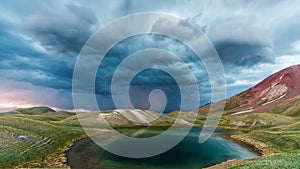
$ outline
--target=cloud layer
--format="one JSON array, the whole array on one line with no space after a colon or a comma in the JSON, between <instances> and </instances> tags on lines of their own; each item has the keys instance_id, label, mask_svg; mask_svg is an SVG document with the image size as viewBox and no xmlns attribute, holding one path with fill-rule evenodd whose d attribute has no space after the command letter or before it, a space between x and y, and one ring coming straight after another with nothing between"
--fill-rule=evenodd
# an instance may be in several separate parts
<instances>
[{"instance_id":1,"label":"cloud layer","mask_svg":"<svg viewBox=\"0 0 300 169\"><path fill-rule=\"evenodd\" d=\"M31 0L32 3L13 1L0 2L0 38L0 73L1 91L8 97L1 98L1 105L21 106L26 105L47 105L67 109L73 109L71 93L73 69L78 55L82 47L90 36L97 30L115 19L122 16L139 12L162 12L178 16L195 25L204 32L214 45L224 66L227 80L227 89L228 97L248 88L274 72L291 65L300 63L299 54L300 50L299 9L300 2L291 0L283 1L240 1L236 2L230 1L179 1L168 0L164 1L154 0L150 2L146 0L132 1L96 1L92 0L86 1L41 1ZM142 35L127 39L119 43L110 51L102 64L102 69L97 73L96 92L99 103L104 109L114 108L110 95L110 82L113 72L120 62L130 54L136 51L150 47L165 49L181 57L190 67L196 76L201 94L201 105L210 102L210 87L207 74L201 62L197 60L191 51L185 46L173 39L161 36L149 35ZM168 96L167 111L178 108L180 96L174 79L164 72L153 69L149 69L138 74L132 82L131 95L137 108L149 108L148 95L151 90L157 88L164 90ZM177 75L184 78L185 73L175 61L167 64L161 64L157 61L157 68L163 66L173 68ZM169 21L162 20L151 26L153 30ZM124 69L124 76L131 72ZM136 62L147 62L146 58Z\"/></svg>"}]
</instances>

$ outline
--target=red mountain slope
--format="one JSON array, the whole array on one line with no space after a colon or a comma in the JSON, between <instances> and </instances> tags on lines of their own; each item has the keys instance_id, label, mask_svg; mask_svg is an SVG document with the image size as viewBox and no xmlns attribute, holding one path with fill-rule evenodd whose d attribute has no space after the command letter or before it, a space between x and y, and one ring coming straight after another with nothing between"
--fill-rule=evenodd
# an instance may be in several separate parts
<instances>
[{"instance_id":1,"label":"red mountain slope","mask_svg":"<svg viewBox=\"0 0 300 169\"><path fill-rule=\"evenodd\" d=\"M226 109L233 109L244 110L236 113L237 114L246 113L257 110L261 110L274 107L282 102L290 100L295 98L300 95L300 65L296 65L289 67L278 72L270 76L259 83L253 87L235 96L234 96L227 100Z\"/></svg>"}]
</instances>

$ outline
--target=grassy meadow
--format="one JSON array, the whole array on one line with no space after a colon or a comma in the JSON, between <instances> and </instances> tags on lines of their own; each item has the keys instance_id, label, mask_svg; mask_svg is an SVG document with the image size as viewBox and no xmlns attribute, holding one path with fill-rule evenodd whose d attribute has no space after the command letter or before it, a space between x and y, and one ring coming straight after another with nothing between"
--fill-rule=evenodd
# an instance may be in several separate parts
<instances>
[{"instance_id":1,"label":"grassy meadow","mask_svg":"<svg viewBox=\"0 0 300 169\"><path fill-rule=\"evenodd\" d=\"M82 138L87 137L80 124L75 113L60 111L58 112L46 107L38 107L36 108L22 109L0 114L0 168L25 167L55 167L62 168L69 167L65 164L66 160L64 153L73 142ZM261 152L262 156L261 158L249 161L245 161L234 166L230 165L223 165L223 168L300 168L300 113L298 113L300 100L296 99L279 107L265 112L258 112L235 116L230 115L230 110L225 110L224 114L218 127L237 130L243 130L243 134L231 135L232 138L254 146L254 148ZM115 128L118 129L144 127L149 126L141 122L132 122L118 114L105 119ZM168 127L174 122L179 112L174 111L166 115L162 115L152 121L150 126L155 127ZM82 121L87 120L91 120L91 130L95 122L94 117L99 114L97 111L80 115ZM188 112L181 117L180 125L189 125L194 112ZM195 125L199 126L203 125L206 115L200 111ZM145 114L145 117L153 117L156 115L152 113ZM101 112L105 115L112 113L113 111ZM148 119L141 119L147 121Z\"/></svg>"},{"instance_id":2,"label":"grassy meadow","mask_svg":"<svg viewBox=\"0 0 300 169\"><path fill-rule=\"evenodd\" d=\"M0 113L0 120L0 168L9 168L20 165L24 167L34 166L35 167L45 167L48 165L56 165L54 160L61 160L59 159L48 159L49 155L54 155L63 151L64 151L65 147L72 144L76 140L84 136L84 133L80 127L68 126L58 122L73 116L75 114L64 112L56 112L48 108L36 108L34 109L25 109L7 113ZM63 164L57 164L57 166L63 165Z\"/></svg>"}]
</instances>

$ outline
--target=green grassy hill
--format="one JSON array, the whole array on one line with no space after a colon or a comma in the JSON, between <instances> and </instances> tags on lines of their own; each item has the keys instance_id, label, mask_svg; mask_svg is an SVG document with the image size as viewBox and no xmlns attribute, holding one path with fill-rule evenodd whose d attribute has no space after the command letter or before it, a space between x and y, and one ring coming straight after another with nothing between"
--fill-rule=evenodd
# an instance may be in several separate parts
<instances>
[{"instance_id":1,"label":"green grassy hill","mask_svg":"<svg viewBox=\"0 0 300 169\"><path fill-rule=\"evenodd\" d=\"M48 159L58 154L64 153L66 147L72 144L74 141L86 136L79 122L87 124L86 128L95 129L104 128L104 123L103 119L99 119L99 116L103 116L105 120L109 123L111 127L122 130L123 128L144 127L148 127L152 126L157 127L167 127L174 123L175 118L148 111L138 110L110 110L99 112L88 112L82 113L77 116L75 113L63 111L55 111L46 107L32 107L34 108L19 109L5 113L0 113L0 168L8 168L19 165L23 167L29 166L32 167L61 167L62 162L55 164ZM186 125L189 123L182 120L177 124L182 125Z\"/></svg>"},{"instance_id":2,"label":"green grassy hill","mask_svg":"<svg viewBox=\"0 0 300 169\"><path fill-rule=\"evenodd\" d=\"M21 109L15 110L19 113L11 112L0 114L0 163L0 168L8 168L22 164L22 166L26 167L26 163L36 163L32 166L41 167L45 164L49 164L48 157L57 153L61 153L64 149L74 141L82 137L84 134L81 128L62 125L55 123L62 120L75 115L72 113L60 113L48 108L43 107L41 108Z\"/></svg>"},{"instance_id":3,"label":"green grassy hill","mask_svg":"<svg viewBox=\"0 0 300 169\"><path fill-rule=\"evenodd\" d=\"M233 167L230 164L234 162L228 162L228 165L224 164L215 166L215 168L232 168L244 168L248 169L261 168L290 169L288 168L300 168L300 98L296 98L280 104L269 109L256 111L238 115L231 115L238 111L236 107L234 109L227 108L225 111L219 126L221 127L246 131L246 133L232 136L233 138L255 146L259 150L263 153L263 157L249 162L245 160L243 163Z\"/></svg>"},{"instance_id":4,"label":"green grassy hill","mask_svg":"<svg viewBox=\"0 0 300 169\"><path fill-rule=\"evenodd\" d=\"M69 146L76 140L86 136L79 122L78 117L79 117L81 122L86 121L91 129L99 126L101 123L97 117L102 116L112 127L117 129L139 127L167 127L174 123L178 115L181 115L178 125L191 125L195 114L199 114L194 125L202 126L206 118L208 106L196 111L186 112L183 114L177 111L172 112L166 115L161 115L153 112L138 110L125 110L121 111L110 110L102 112L94 112L82 113L77 116L75 113L63 111L55 111L46 107L38 107L26 109L19 109L9 112L0 114L0 168L10 168L14 166L31 167L62 167L65 159L60 156L65 150ZM259 111L237 115L233 115L232 109L226 109L218 127L240 130L244 130L243 134L233 135L233 138L255 146L264 154L264 157L250 162L246 161L233 168L296 168L300 166L296 161L300 159L300 115L299 111L300 99L295 99L265 111Z\"/></svg>"}]
</instances>

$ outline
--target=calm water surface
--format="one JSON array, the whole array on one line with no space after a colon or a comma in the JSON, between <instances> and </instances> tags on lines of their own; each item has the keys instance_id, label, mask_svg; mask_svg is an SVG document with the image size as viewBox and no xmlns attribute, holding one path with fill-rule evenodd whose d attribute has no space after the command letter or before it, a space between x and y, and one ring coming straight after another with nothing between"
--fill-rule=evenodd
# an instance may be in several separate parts
<instances>
[{"instance_id":1,"label":"calm water surface","mask_svg":"<svg viewBox=\"0 0 300 169\"><path fill-rule=\"evenodd\" d=\"M142 159L132 159L118 156L105 151L99 147L90 139L85 139L78 142L67 152L68 164L73 168L78 168L83 169L87 168L112 169L181 169L197 169L210 166L222 162L232 159L240 159L256 157L258 154L245 145L239 144L225 136L228 131L224 130L219 130L208 140L202 144L198 143L198 139L200 128L193 128L185 139L172 149L160 155ZM180 130L173 134L180 135Z\"/></svg>"}]
</instances>

